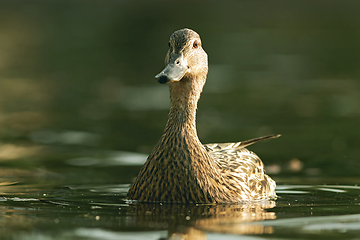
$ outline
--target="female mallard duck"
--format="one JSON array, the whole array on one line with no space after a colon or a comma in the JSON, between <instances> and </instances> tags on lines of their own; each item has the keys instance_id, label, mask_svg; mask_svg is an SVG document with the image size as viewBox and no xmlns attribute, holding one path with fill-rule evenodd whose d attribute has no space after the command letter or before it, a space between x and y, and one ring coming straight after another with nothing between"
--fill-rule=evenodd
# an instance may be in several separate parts
<instances>
[{"instance_id":1,"label":"female mallard duck","mask_svg":"<svg viewBox=\"0 0 360 240\"><path fill-rule=\"evenodd\" d=\"M168 83L170 88L171 107L166 127L160 140L147 159L135 181L128 192L128 199L144 202L198 203L217 203L238 202L244 200L269 199L276 196L275 189L276 184L264 171L264 165L258 156L244 147L261 140L278 137L280 135L273 135L236 143L202 145L197 135L196 124L196 111L199 98L206 80L208 69L207 55L201 45L200 37L195 31L188 29L181 29L173 33L170 38L169 47L165 60L166 68L156 76L160 84Z\"/></svg>"}]
</instances>

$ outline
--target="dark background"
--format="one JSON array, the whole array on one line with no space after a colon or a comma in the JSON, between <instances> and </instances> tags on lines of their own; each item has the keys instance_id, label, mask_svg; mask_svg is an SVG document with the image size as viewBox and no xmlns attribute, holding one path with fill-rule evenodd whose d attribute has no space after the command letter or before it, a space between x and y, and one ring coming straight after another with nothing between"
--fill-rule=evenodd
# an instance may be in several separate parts
<instances>
[{"instance_id":1,"label":"dark background","mask_svg":"<svg viewBox=\"0 0 360 240\"><path fill-rule=\"evenodd\" d=\"M272 174L313 177L352 176L359 175L360 57L360 3L355 1L119 1L71 1L0 1L0 160L32 157L43 152L42 146L61 147L70 153L73 149L114 150L149 153L160 137L166 123L169 103L167 86L159 85L154 76L162 70L169 37L175 30L186 27L193 29L201 35L203 46L209 56L209 69L208 81L199 104L198 119L198 134L203 143L238 141L273 133L282 133L282 138L255 145L249 148L260 155Z\"/></svg>"}]
</instances>

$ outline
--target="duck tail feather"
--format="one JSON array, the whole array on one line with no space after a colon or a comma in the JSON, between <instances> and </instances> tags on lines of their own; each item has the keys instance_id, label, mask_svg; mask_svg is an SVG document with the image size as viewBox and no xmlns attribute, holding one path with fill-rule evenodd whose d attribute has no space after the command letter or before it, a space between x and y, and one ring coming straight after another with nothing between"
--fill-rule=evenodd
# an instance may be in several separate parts
<instances>
[{"instance_id":1,"label":"duck tail feather","mask_svg":"<svg viewBox=\"0 0 360 240\"><path fill-rule=\"evenodd\" d=\"M261 141L270 139L277 138L281 136L281 134L273 134L275 135L270 135L256 138L240 142L239 141L239 146L238 144L237 148L243 148L258 142Z\"/></svg>"}]
</instances>

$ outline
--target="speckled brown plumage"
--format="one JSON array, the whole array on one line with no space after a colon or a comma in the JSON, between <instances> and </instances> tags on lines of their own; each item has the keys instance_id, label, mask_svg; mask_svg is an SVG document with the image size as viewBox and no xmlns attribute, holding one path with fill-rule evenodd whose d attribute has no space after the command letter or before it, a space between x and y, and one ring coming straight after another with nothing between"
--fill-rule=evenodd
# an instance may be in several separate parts
<instances>
[{"instance_id":1,"label":"speckled brown plumage","mask_svg":"<svg viewBox=\"0 0 360 240\"><path fill-rule=\"evenodd\" d=\"M170 88L171 107L167 124L162 137L149 156L132 186L128 192L128 199L144 202L200 203L229 202L238 202L244 200L264 199L276 196L275 191L275 182L264 173L263 164L258 156L244 147L261 140L278 137L278 135L274 135L238 143L202 145L197 135L195 119L196 115L197 103L205 83L208 70L207 54L201 46L201 40L197 33L189 29L183 29L175 32L170 36L169 49L165 59L166 67L157 77L160 83L168 83Z\"/></svg>"}]
</instances>

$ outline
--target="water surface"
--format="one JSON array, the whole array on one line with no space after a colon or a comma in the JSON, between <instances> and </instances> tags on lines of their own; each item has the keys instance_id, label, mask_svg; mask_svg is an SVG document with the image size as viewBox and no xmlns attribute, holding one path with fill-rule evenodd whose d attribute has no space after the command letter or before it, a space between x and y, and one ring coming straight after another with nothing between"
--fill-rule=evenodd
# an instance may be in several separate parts
<instances>
[{"instance_id":1,"label":"water surface","mask_svg":"<svg viewBox=\"0 0 360 240\"><path fill-rule=\"evenodd\" d=\"M336 238L343 239L355 238L360 232L360 188L355 184L360 180L355 178L339 179L323 179L319 178L307 179L277 179L278 185L277 189L278 199L273 201L246 202L235 204L146 204L132 203L126 200L126 193L130 185L129 179L133 179L139 169L139 165L129 166L125 157L123 162L117 157L117 161L108 162L99 166L94 159L79 158L63 159L54 166L45 160L38 162L39 168L31 170L12 168L20 162L8 162L3 169L0 190L0 218L2 239L167 239L186 239L185 236L195 239L234 239L240 235L247 239L269 238L286 239ZM345 182L348 184L320 184L324 182ZM114 157L115 152L100 154ZM113 178L115 174L128 177L122 181L123 177ZM126 156L120 151L117 156ZM145 156L138 155L139 160ZM88 166L84 166L87 160Z\"/></svg>"}]
</instances>

